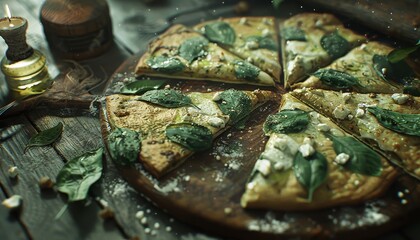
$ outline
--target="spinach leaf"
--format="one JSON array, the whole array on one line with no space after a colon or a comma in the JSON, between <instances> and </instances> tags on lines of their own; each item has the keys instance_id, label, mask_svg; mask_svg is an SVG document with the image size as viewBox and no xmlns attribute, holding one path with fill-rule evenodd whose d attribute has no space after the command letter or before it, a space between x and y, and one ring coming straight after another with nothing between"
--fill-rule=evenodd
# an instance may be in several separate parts
<instances>
[{"instance_id":1,"label":"spinach leaf","mask_svg":"<svg viewBox=\"0 0 420 240\"><path fill-rule=\"evenodd\" d=\"M327 177L328 167L328 163L325 157L321 153L317 152L307 158L303 157L301 153L297 152L294 159L293 165L293 169L296 177L300 184L301 184L307 189L308 193L308 200L312 202L314 191L323 183L324 183Z\"/></svg>"},{"instance_id":2,"label":"spinach leaf","mask_svg":"<svg viewBox=\"0 0 420 240\"><path fill-rule=\"evenodd\" d=\"M279 9L279 7L284 0L272 0L272 2L273 6L277 9Z\"/></svg>"},{"instance_id":3,"label":"spinach leaf","mask_svg":"<svg viewBox=\"0 0 420 240\"><path fill-rule=\"evenodd\" d=\"M183 71L185 69L185 65L178 59L174 57L165 56L161 56L153 57L147 60L147 63L154 71L171 74L169 73L175 73Z\"/></svg>"},{"instance_id":4,"label":"spinach leaf","mask_svg":"<svg viewBox=\"0 0 420 240\"><path fill-rule=\"evenodd\" d=\"M325 35L321 38L320 43L323 49L334 59L336 59L345 55L351 48L350 44L349 43L346 39L339 35L337 31L333 32Z\"/></svg>"},{"instance_id":5,"label":"spinach leaf","mask_svg":"<svg viewBox=\"0 0 420 240\"><path fill-rule=\"evenodd\" d=\"M207 55L207 50L208 40L203 37L196 37L185 40L179 47L179 53L181 57L185 59L191 63L195 60L206 55Z\"/></svg>"},{"instance_id":6,"label":"spinach leaf","mask_svg":"<svg viewBox=\"0 0 420 240\"><path fill-rule=\"evenodd\" d=\"M167 81L165 80L153 80L143 79L145 80L140 80L132 82L127 84L121 89L120 93L123 94L129 94L138 95L142 94L147 91L151 90L158 89Z\"/></svg>"},{"instance_id":7,"label":"spinach leaf","mask_svg":"<svg viewBox=\"0 0 420 240\"><path fill-rule=\"evenodd\" d=\"M296 27L286 27L281 30L282 37L287 41L292 41L292 40L296 41L306 41L306 36L305 32L301 29Z\"/></svg>"},{"instance_id":8,"label":"spinach leaf","mask_svg":"<svg viewBox=\"0 0 420 240\"><path fill-rule=\"evenodd\" d=\"M248 38L247 36L246 42L257 42L258 44L258 48L261 49L267 49L273 51L277 51L277 46L275 42L272 38L267 37L255 36L249 36Z\"/></svg>"},{"instance_id":9,"label":"spinach leaf","mask_svg":"<svg viewBox=\"0 0 420 240\"><path fill-rule=\"evenodd\" d=\"M283 134L292 133L296 133L301 131L305 129L309 123L309 114L306 112L299 109L290 110L286 109L274 114L268 116L263 126L263 130L266 135L273 133L285 133Z\"/></svg>"},{"instance_id":10,"label":"spinach leaf","mask_svg":"<svg viewBox=\"0 0 420 240\"><path fill-rule=\"evenodd\" d=\"M204 34L210 41L222 44L229 45L233 45L236 39L236 34L234 30L228 23L220 21L216 22L210 23L204 26Z\"/></svg>"},{"instance_id":11,"label":"spinach leaf","mask_svg":"<svg viewBox=\"0 0 420 240\"><path fill-rule=\"evenodd\" d=\"M420 137L420 114L407 114L396 112L390 110L384 109L377 107L368 107L368 111L373 114L381 125L386 128L396 132L408 135Z\"/></svg>"},{"instance_id":12,"label":"spinach leaf","mask_svg":"<svg viewBox=\"0 0 420 240\"><path fill-rule=\"evenodd\" d=\"M344 164L344 168L356 173L371 176L380 176L382 172L382 165L380 156L373 150L357 140L355 138L347 136L336 136L332 134L326 133L326 136L332 140L334 149L337 154L344 153L350 156L349 160Z\"/></svg>"},{"instance_id":13,"label":"spinach leaf","mask_svg":"<svg viewBox=\"0 0 420 240\"><path fill-rule=\"evenodd\" d=\"M182 123L178 124L172 124L166 127L166 136L168 139L181 145L192 151L203 151L209 149L212 145L212 135L211 131L207 128L203 126L197 124L191 123Z\"/></svg>"},{"instance_id":14,"label":"spinach leaf","mask_svg":"<svg viewBox=\"0 0 420 240\"><path fill-rule=\"evenodd\" d=\"M57 176L57 183L56 181L57 190L68 195L69 202L79 201L86 199L90 186L94 183L101 177L102 171L102 162L103 148L99 148L99 149L86 153L78 157L74 158L64 165L60 171Z\"/></svg>"},{"instance_id":15,"label":"spinach leaf","mask_svg":"<svg viewBox=\"0 0 420 240\"><path fill-rule=\"evenodd\" d=\"M408 64L404 61L393 63L389 61L387 57L383 55L379 55L375 54L372 59L375 72L385 81L393 81L401 84L405 84L406 82L410 82L413 78L415 74Z\"/></svg>"},{"instance_id":16,"label":"spinach leaf","mask_svg":"<svg viewBox=\"0 0 420 240\"><path fill-rule=\"evenodd\" d=\"M133 163L137 162L141 146L141 141L139 133L133 130L125 128L117 128L113 131L112 131L108 137L109 149L110 154L113 160L117 163L123 165L129 165Z\"/></svg>"},{"instance_id":17,"label":"spinach leaf","mask_svg":"<svg viewBox=\"0 0 420 240\"><path fill-rule=\"evenodd\" d=\"M148 91L138 98L138 100L149 102L157 105L169 108L174 108L187 106L191 106L195 107L192 102L190 98L179 91L171 89L164 89L160 90L152 90Z\"/></svg>"},{"instance_id":18,"label":"spinach leaf","mask_svg":"<svg viewBox=\"0 0 420 240\"><path fill-rule=\"evenodd\" d=\"M235 74L237 78L245 80L254 82L258 81L258 77L260 72L260 69L257 67L245 61L237 60L235 60L234 63Z\"/></svg>"},{"instance_id":19,"label":"spinach leaf","mask_svg":"<svg viewBox=\"0 0 420 240\"><path fill-rule=\"evenodd\" d=\"M420 46L420 39L415 46L404 48L399 49L395 49L388 54L387 57L388 61L392 63L395 63L401 61L407 57L412 53L416 51Z\"/></svg>"},{"instance_id":20,"label":"spinach leaf","mask_svg":"<svg viewBox=\"0 0 420 240\"><path fill-rule=\"evenodd\" d=\"M242 119L249 115L252 110L252 104L251 100L244 92L232 89L227 90L222 92L219 96L220 100L216 101L219 107L223 113L230 116L230 121L232 125L238 123Z\"/></svg>"},{"instance_id":21,"label":"spinach leaf","mask_svg":"<svg viewBox=\"0 0 420 240\"><path fill-rule=\"evenodd\" d=\"M40 132L34 136L30 138L30 139L24 150L24 152L26 152L28 148L36 146L45 146L54 143L61 135L63 131L63 125L60 121L56 126L53 127Z\"/></svg>"},{"instance_id":22,"label":"spinach leaf","mask_svg":"<svg viewBox=\"0 0 420 240\"><path fill-rule=\"evenodd\" d=\"M359 84L358 79L344 72L332 69L318 69L313 75L321 80L322 83L336 89L349 89L354 86Z\"/></svg>"}]
</instances>

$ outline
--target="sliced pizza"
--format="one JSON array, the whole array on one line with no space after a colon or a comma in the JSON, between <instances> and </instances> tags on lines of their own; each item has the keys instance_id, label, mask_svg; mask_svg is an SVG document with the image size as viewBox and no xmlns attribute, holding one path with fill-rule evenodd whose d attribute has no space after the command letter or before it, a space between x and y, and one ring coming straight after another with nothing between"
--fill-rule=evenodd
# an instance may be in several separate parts
<instances>
[{"instance_id":1,"label":"sliced pizza","mask_svg":"<svg viewBox=\"0 0 420 240\"><path fill-rule=\"evenodd\" d=\"M258 67L272 76L275 81L279 82L280 80L281 68L279 60L279 52L277 28L274 17L242 17L240 18L230 18L207 21L194 26L194 29L202 33L208 39L238 56L244 59L248 62Z\"/></svg>"},{"instance_id":2,"label":"sliced pizza","mask_svg":"<svg viewBox=\"0 0 420 240\"><path fill-rule=\"evenodd\" d=\"M125 138L131 130L139 134L139 145L137 155L140 161L149 172L156 177L160 177L175 168L195 152L205 150L211 147L213 139L226 129L249 115L254 108L275 97L273 92L257 90L253 91L226 90L222 92L191 92L186 94L170 89L148 91L141 96L113 95L106 97L106 103L107 117L113 129L118 131L119 135L111 134L110 146L115 146L117 141L126 142L118 139ZM126 151L121 151L125 146L121 146L120 150L113 147L117 151L113 156L122 156Z\"/></svg>"},{"instance_id":3,"label":"sliced pizza","mask_svg":"<svg viewBox=\"0 0 420 240\"><path fill-rule=\"evenodd\" d=\"M316 88L336 90L353 91L363 93L402 93L404 92L413 93L413 86L410 87L411 83L418 80L415 73L408 64L404 61L396 63L392 63L388 61L387 56L393 49L384 44L377 42L370 42L354 49L343 57L338 59L330 65L324 68L318 70L310 77L304 81L294 84L293 88L311 87Z\"/></svg>"},{"instance_id":4,"label":"sliced pizza","mask_svg":"<svg viewBox=\"0 0 420 240\"><path fill-rule=\"evenodd\" d=\"M319 68L326 66L336 59L343 56L353 48L365 42L366 38L344 27L337 18L330 14L306 13L296 15L288 19L281 24L280 34L283 52L284 86L287 88L301 81Z\"/></svg>"},{"instance_id":5,"label":"sliced pizza","mask_svg":"<svg viewBox=\"0 0 420 240\"><path fill-rule=\"evenodd\" d=\"M386 191L398 173L386 160L373 150L343 131L329 119L319 114L311 108L299 101L288 93L282 96L282 104L279 112L268 117L264 125L264 132L270 137L263 152L257 161L252 172L241 200L241 205L246 208L268 209L289 211L293 210L310 210L359 203L377 197Z\"/></svg>"},{"instance_id":6,"label":"sliced pizza","mask_svg":"<svg viewBox=\"0 0 420 240\"><path fill-rule=\"evenodd\" d=\"M420 97L415 97L410 95L398 93L392 94L379 94L343 93L332 91L317 89L300 89L292 92L292 95L303 101L334 121L347 131L383 153L390 160L394 163L402 167L405 171L419 179L420 177Z\"/></svg>"},{"instance_id":7,"label":"sliced pizza","mask_svg":"<svg viewBox=\"0 0 420 240\"><path fill-rule=\"evenodd\" d=\"M254 65L231 53L211 42L201 34L182 25L174 25L163 34L151 42L147 51L140 59L135 70L137 75L144 75L168 77L195 80L205 80L241 84L246 84L272 86L276 83L270 75Z\"/></svg>"}]
</instances>

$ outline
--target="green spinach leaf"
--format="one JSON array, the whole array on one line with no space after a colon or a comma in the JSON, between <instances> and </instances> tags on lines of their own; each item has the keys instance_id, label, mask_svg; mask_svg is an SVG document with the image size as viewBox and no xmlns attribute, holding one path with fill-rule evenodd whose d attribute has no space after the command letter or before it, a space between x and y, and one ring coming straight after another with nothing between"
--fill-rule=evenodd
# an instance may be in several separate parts
<instances>
[{"instance_id":1,"label":"green spinach leaf","mask_svg":"<svg viewBox=\"0 0 420 240\"><path fill-rule=\"evenodd\" d=\"M138 95L142 94L147 91L151 90L158 89L167 81L165 80L153 80L143 79L145 80L140 80L132 82L127 84L122 88L120 92L121 94L134 95Z\"/></svg>"},{"instance_id":2,"label":"green spinach leaf","mask_svg":"<svg viewBox=\"0 0 420 240\"><path fill-rule=\"evenodd\" d=\"M141 96L137 99L139 100L148 102L161 106L169 108L175 108L187 106L191 106L195 107L192 102L190 98L179 91L171 89L162 89L160 90L151 90L146 92Z\"/></svg>"},{"instance_id":3,"label":"green spinach leaf","mask_svg":"<svg viewBox=\"0 0 420 240\"><path fill-rule=\"evenodd\" d=\"M252 110L252 103L250 98L246 94L241 91L236 90L232 89L227 90L222 92L219 96L220 100L216 102L223 113L230 116L229 122L233 125L237 123L244 118L249 115Z\"/></svg>"},{"instance_id":4,"label":"green spinach leaf","mask_svg":"<svg viewBox=\"0 0 420 240\"><path fill-rule=\"evenodd\" d=\"M25 153L27 149L31 147L38 146L45 146L54 143L61 135L63 131L63 125L60 121L60 123L53 127L40 132L34 136L30 138L30 139L24 150Z\"/></svg>"},{"instance_id":5,"label":"green spinach leaf","mask_svg":"<svg viewBox=\"0 0 420 240\"><path fill-rule=\"evenodd\" d=\"M332 69L318 69L313 75L321 80L322 83L336 89L349 89L356 85L360 85L358 79L344 72Z\"/></svg>"},{"instance_id":6,"label":"green spinach leaf","mask_svg":"<svg viewBox=\"0 0 420 240\"><path fill-rule=\"evenodd\" d=\"M374 151L370 148L365 145L354 138L349 136L334 136L336 135L326 133L326 136L332 140L334 149L337 154L344 153L350 156L349 160L344 164L344 168L356 173L371 176L380 176L382 172L382 165L380 156Z\"/></svg>"},{"instance_id":7,"label":"green spinach leaf","mask_svg":"<svg viewBox=\"0 0 420 240\"><path fill-rule=\"evenodd\" d=\"M210 23L204 26L204 34L210 41L226 45L233 45L236 39L236 34L234 30L228 23L220 21L216 22Z\"/></svg>"},{"instance_id":8,"label":"green spinach leaf","mask_svg":"<svg viewBox=\"0 0 420 240\"><path fill-rule=\"evenodd\" d=\"M407 114L396 112L390 110L384 109L377 107L368 107L368 111L373 114L381 125L386 128L396 132L401 133L408 135L420 137L420 114Z\"/></svg>"},{"instance_id":9,"label":"green spinach leaf","mask_svg":"<svg viewBox=\"0 0 420 240\"><path fill-rule=\"evenodd\" d=\"M64 165L60 171L57 176L56 182L57 190L68 195L69 202L79 201L86 199L90 186L94 183L101 177L102 171L102 162L103 148L100 148L94 151L88 152L78 157L74 158Z\"/></svg>"},{"instance_id":10,"label":"green spinach leaf","mask_svg":"<svg viewBox=\"0 0 420 240\"><path fill-rule=\"evenodd\" d=\"M290 110L286 109L274 114L268 116L263 126L263 130L266 135L273 133L281 133L285 134L290 133L295 133L305 130L310 121L308 113L299 109Z\"/></svg>"},{"instance_id":11,"label":"green spinach leaf","mask_svg":"<svg viewBox=\"0 0 420 240\"><path fill-rule=\"evenodd\" d=\"M117 163L121 165L130 165L137 162L139 155L141 144L140 134L133 130L125 128L117 128L112 131L108 137L109 149L110 154L113 160Z\"/></svg>"},{"instance_id":12,"label":"green spinach leaf","mask_svg":"<svg viewBox=\"0 0 420 240\"><path fill-rule=\"evenodd\" d=\"M166 136L168 139L181 145L192 151L203 151L209 149L212 145L212 135L211 131L207 128L203 126L197 124L191 123L181 123L179 124L174 124L167 126L166 131Z\"/></svg>"},{"instance_id":13,"label":"green spinach leaf","mask_svg":"<svg viewBox=\"0 0 420 240\"><path fill-rule=\"evenodd\" d=\"M420 46L420 39L415 46L404 48L399 49L395 49L388 54L387 57L388 61L392 63L395 63L401 61L406 58L412 53L416 51Z\"/></svg>"},{"instance_id":14,"label":"green spinach leaf","mask_svg":"<svg viewBox=\"0 0 420 240\"><path fill-rule=\"evenodd\" d=\"M296 27L286 27L281 30L282 37L287 41L306 41L306 35L304 31L303 30Z\"/></svg>"},{"instance_id":15,"label":"green spinach leaf","mask_svg":"<svg viewBox=\"0 0 420 240\"><path fill-rule=\"evenodd\" d=\"M257 67L251 64L246 61L239 60L235 60L234 63L235 74L237 78L249 81L256 82L258 81L258 77L260 72L260 69Z\"/></svg>"},{"instance_id":16,"label":"green spinach leaf","mask_svg":"<svg viewBox=\"0 0 420 240\"><path fill-rule=\"evenodd\" d=\"M336 31L331 33L324 35L321 39L320 43L323 49L334 59L336 59L345 55L351 48L351 47L348 41L344 38Z\"/></svg>"},{"instance_id":17,"label":"green spinach leaf","mask_svg":"<svg viewBox=\"0 0 420 240\"><path fill-rule=\"evenodd\" d=\"M169 73L175 73L183 71L185 69L185 65L178 59L174 57L165 56L161 56L153 57L147 60L147 63L154 71L171 74Z\"/></svg>"},{"instance_id":18,"label":"green spinach leaf","mask_svg":"<svg viewBox=\"0 0 420 240\"><path fill-rule=\"evenodd\" d=\"M248 38L247 36L246 42L255 42L258 44L258 48L261 49L267 49L273 51L277 51L277 45L273 39L269 37L253 36L249 36Z\"/></svg>"},{"instance_id":19,"label":"green spinach leaf","mask_svg":"<svg viewBox=\"0 0 420 240\"><path fill-rule=\"evenodd\" d=\"M328 167L328 163L325 157L321 153L317 152L307 158L303 157L301 153L297 152L294 159L293 165L293 169L296 177L300 184L306 188L308 192L308 200L312 202L314 191L323 183L324 183L327 177Z\"/></svg>"},{"instance_id":20,"label":"green spinach leaf","mask_svg":"<svg viewBox=\"0 0 420 240\"><path fill-rule=\"evenodd\" d=\"M272 2L273 6L277 9L279 9L279 7L284 0L272 0Z\"/></svg>"},{"instance_id":21,"label":"green spinach leaf","mask_svg":"<svg viewBox=\"0 0 420 240\"><path fill-rule=\"evenodd\" d=\"M203 37L195 37L185 40L179 47L179 53L181 57L185 59L191 63L195 60L208 54L207 53L208 40Z\"/></svg>"}]
</instances>

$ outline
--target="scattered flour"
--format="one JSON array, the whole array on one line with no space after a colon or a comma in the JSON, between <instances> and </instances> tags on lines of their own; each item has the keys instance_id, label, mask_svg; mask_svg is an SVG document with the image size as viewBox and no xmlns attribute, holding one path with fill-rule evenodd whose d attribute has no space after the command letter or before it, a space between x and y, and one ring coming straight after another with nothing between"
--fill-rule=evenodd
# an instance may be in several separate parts
<instances>
[{"instance_id":1,"label":"scattered flour","mask_svg":"<svg viewBox=\"0 0 420 240\"><path fill-rule=\"evenodd\" d=\"M275 218L274 214L272 212L268 212L263 219L249 221L248 225L248 229L252 231L269 232L279 233L283 233L289 229L291 224L287 221L281 221Z\"/></svg>"}]
</instances>

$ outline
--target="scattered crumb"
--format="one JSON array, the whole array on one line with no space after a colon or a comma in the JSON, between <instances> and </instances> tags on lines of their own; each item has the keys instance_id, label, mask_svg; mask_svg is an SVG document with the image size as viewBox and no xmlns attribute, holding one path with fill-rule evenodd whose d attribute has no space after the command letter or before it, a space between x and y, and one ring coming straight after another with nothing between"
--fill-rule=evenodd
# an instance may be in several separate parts
<instances>
[{"instance_id":1,"label":"scattered crumb","mask_svg":"<svg viewBox=\"0 0 420 240\"><path fill-rule=\"evenodd\" d=\"M13 210L16 209L20 208L22 204L23 200L21 196L19 195L14 195L6 199L2 202L2 205L9 209Z\"/></svg>"},{"instance_id":2,"label":"scattered crumb","mask_svg":"<svg viewBox=\"0 0 420 240\"><path fill-rule=\"evenodd\" d=\"M54 187L54 182L48 177L44 176L40 178L38 183L40 188L41 189L43 190L52 189L53 185Z\"/></svg>"},{"instance_id":3,"label":"scattered crumb","mask_svg":"<svg viewBox=\"0 0 420 240\"><path fill-rule=\"evenodd\" d=\"M15 166L13 166L9 168L8 171L8 176L11 178L16 178L18 175L18 168Z\"/></svg>"},{"instance_id":4,"label":"scattered crumb","mask_svg":"<svg viewBox=\"0 0 420 240\"><path fill-rule=\"evenodd\" d=\"M401 201L401 205L402 204L404 205L408 203L406 199L402 199Z\"/></svg>"},{"instance_id":5,"label":"scattered crumb","mask_svg":"<svg viewBox=\"0 0 420 240\"><path fill-rule=\"evenodd\" d=\"M226 208L224 208L224 212L227 216L228 215L232 213L232 209L228 207Z\"/></svg>"},{"instance_id":6,"label":"scattered crumb","mask_svg":"<svg viewBox=\"0 0 420 240\"><path fill-rule=\"evenodd\" d=\"M147 224L147 217L142 217L140 221L142 225L143 223L143 225Z\"/></svg>"},{"instance_id":7,"label":"scattered crumb","mask_svg":"<svg viewBox=\"0 0 420 240\"><path fill-rule=\"evenodd\" d=\"M138 211L135 215L136 218L140 220L144 217L144 211Z\"/></svg>"},{"instance_id":8,"label":"scattered crumb","mask_svg":"<svg viewBox=\"0 0 420 240\"><path fill-rule=\"evenodd\" d=\"M155 230L156 229L159 229L160 227L160 225L157 221L154 225Z\"/></svg>"},{"instance_id":9,"label":"scattered crumb","mask_svg":"<svg viewBox=\"0 0 420 240\"><path fill-rule=\"evenodd\" d=\"M151 229L149 228L145 228L144 230L146 234L149 234L151 231Z\"/></svg>"},{"instance_id":10,"label":"scattered crumb","mask_svg":"<svg viewBox=\"0 0 420 240\"><path fill-rule=\"evenodd\" d=\"M170 232L172 230L171 226L168 226L164 229L168 232Z\"/></svg>"}]
</instances>

